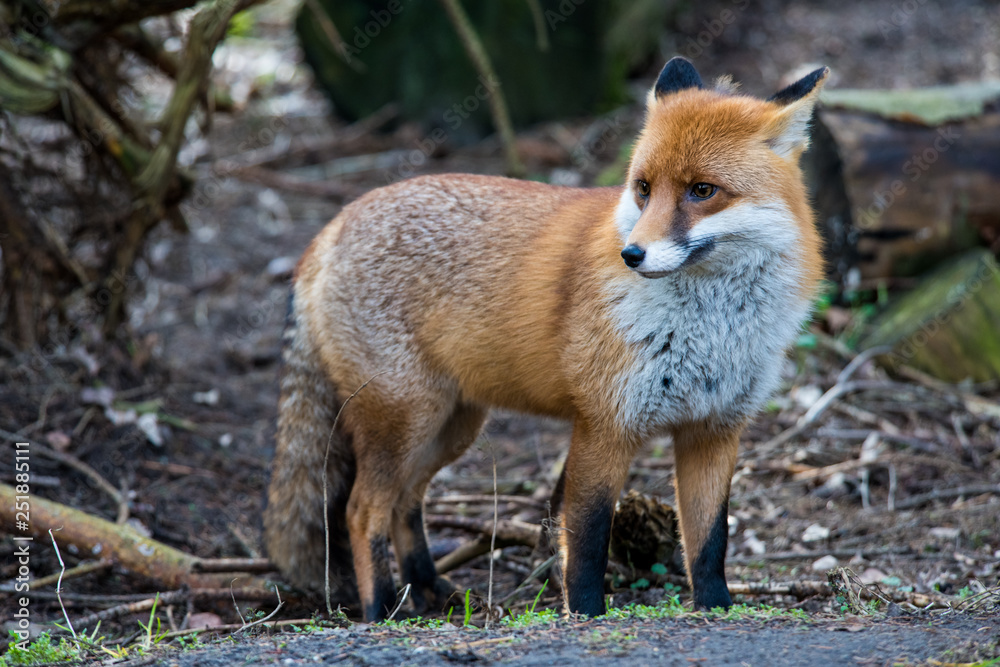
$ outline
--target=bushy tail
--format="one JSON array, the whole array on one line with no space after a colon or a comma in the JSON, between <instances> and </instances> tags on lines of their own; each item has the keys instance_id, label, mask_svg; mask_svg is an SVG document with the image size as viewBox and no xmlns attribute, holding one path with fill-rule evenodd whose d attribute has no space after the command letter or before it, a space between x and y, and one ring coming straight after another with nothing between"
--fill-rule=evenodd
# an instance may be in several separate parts
<instances>
[{"instance_id":1,"label":"bushy tail","mask_svg":"<svg viewBox=\"0 0 1000 667\"><path fill-rule=\"evenodd\" d=\"M323 516L323 491L324 457L329 449L326 469L329 525L331 588L335 603L350 604L357 596L345 511L355 474L354 456L340 429L333 433L335 419L340 406L334 386L323 371L314 344L310 339L303 315L292 297L284 336L277 439L264 518L265 545L269 556L292 584L305 591L322 591L324 586L325 540Z\"/></svg>"}]
</instances>

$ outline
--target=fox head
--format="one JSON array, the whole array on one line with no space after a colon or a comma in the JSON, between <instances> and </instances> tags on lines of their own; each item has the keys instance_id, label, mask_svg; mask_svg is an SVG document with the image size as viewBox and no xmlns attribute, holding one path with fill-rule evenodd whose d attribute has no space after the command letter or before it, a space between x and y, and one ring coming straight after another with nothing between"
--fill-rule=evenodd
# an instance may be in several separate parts
<instances>
[{"instance_id":1,"label":"fox head","mask_svg":"<svg viewBox=\"0 0 1000 667\"><path fill-rule=\"evenodd\" d=\"M691 62L677 56L667 63L647 97L647 118L632 155L627 181L614 216L625 248L620 252L627 266L646 278L659 278L688 267L730 264L740 256L792 252L812 218L798 162L808 143L808 125L817 96L830 71L826 67L817 70L765 100L733 93L731 85L707 90Z\"/></svg>"}]
</instances>

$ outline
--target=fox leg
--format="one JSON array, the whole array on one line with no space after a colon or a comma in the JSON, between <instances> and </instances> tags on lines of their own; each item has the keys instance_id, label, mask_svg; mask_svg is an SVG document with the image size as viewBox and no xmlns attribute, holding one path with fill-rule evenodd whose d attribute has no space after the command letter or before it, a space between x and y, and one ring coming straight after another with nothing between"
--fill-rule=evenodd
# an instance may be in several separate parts
<instances>
[{"instance_id":1,"label":"fox leg","mask_svg":"<svg viewBox=\"0 0 1000 667\"><path fill-rule=\"evenodd\" d=\"M685 563L692 590L695 609L728 608L732 603L725 579L724 564L728 539L728 513L730 486L737 458L740 428L714 428L704 424L679 429L673 433L676 465L675 484Z\"/></svg>"},{"instance_id":2,"label":"fox leg","mask_svg":"<svg viewBox=\"0 0 1000 667\"><path fill-rule=\"evenodd\" d=\"M356 476L347 505L346 514L355 574L365 620L369 622L385 618L395 605L396 592L390 568L389 544L395 510L409 487L414 462L420 463L420 451L435 435L448 414L429 391L422 401L410 400L406 396L393 397L396 387L377 387L374 383L356 395L345 411L347 427L352 437L356 463Z\"/></svg>"},{"instance_id":3,"label":"fox leg","mask_svg":"<svg viewBox=\"0 0 1000 667\"><path fill-rule=\"evenodd\" d=\"M370 457L362 459L359 455L357 476L347 506L347 518L354 566L364 619L369 622L384 619L395 604L396 593L389 564L389 534L392 517L392 508L397 496L392 477L384 474L375 466L368 464ZM367 438L355 433L355 445L365 446ZM388 455L383 465L395 466Z\"/></svg>"},{"instance_id":4,"label":"fox leg","mask_svg":"<svg viewBox=\"0 0 1000 667\"><path fill-rule=\"evenodd\" d=\"M417 613L440 609L454 592L454 588L446 579L439 577L428 548L423 518L423 501L427 486L437 471L460 456L475 440L486 418L487 410L477 406L458 404L436 438L420 456L421 468L414 473L411 485L394 509L392 531L393 543L403 582L411 585L410 596Z\"/></svg>"},{"instance_id":5,"label":"fox leg","mask_svg":"<svg viewBox=\"0 0 1000 667\"><path fill-rule=\"evenodd\" d=\"M597 616L605 613L604 580L608 562L608 551L614 507L627 475L636 443L623 442L621 438L601 437L579 418L575 425L570 449L565 466L564 507L561 538L563 566L563 587L569 612Z\"/></svg>"}]
</instances>

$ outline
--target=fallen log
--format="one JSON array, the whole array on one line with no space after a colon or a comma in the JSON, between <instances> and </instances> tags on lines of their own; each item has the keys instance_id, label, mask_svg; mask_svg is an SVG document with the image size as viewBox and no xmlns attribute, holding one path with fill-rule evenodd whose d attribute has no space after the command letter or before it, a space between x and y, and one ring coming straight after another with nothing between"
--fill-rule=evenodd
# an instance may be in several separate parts
<instances>
[{"instance_id":1,"label":"fallen log","mask_svg":"<svg viewBox=\"0 0 1000 667\"><path fill-rule=\"evenodd\" d=\"M898 298L873 321L870 333L862 341L862 347L890 346L891 352L880 357L880 361L890 367L910 366L945 381L955 383L968 379L978 382L1000 379L1000 285L1000 268L990 252L980 250L971 252L949 263L925 278L914 290Z\"/></svg>"},{"instance_id":2,"label":"fallen log","mask_svg":"<svg viewBox=\"0 0 1000 667\"><path fill-rule=\"evenodd\" d=\"M817 208L817 220L826 238L831 277L849 286L874 285L880 280L916 275L941 260L978 245L993 245L1000 237L1000 83L984 82L910 90L825 90L815 119L813 143L803 162Z\"/></svg>"},{"instance_id":3,"label":"fallen log","mask_svg":"<svg viewBox=\"0 0 1000 667\"><path fill-rule=\"evenodd\" d=\"M127 525L118 525L109 521L37 496L16 494L14 487L0 483L0 526L10 534L29 535L37 540L48 539L48 530L53 530L57 541L63 545L72 545L80 552L113 562L119 567L135 575L147 578L166 588L173 589L184 587L195 588L228 588L236 575L242 588L257 588L267 590L268 582L245 573L199 572L201 559L152 539L143 536ZM26 498L30 513L26 531L18 521L15 510L15 498Z\"/></svg>"}]
</instances>

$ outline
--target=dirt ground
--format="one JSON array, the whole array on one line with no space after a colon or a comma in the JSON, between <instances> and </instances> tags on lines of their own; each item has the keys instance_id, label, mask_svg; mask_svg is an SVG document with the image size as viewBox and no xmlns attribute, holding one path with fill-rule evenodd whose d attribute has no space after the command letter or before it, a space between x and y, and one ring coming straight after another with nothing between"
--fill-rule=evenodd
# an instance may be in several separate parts
<instances>
[{"instance_id":1,"label":"dirt ground","mask_svg":"<svg viewBox=\"0 0 1000 667\"><path fill-rule=\"evenodd\" d=\"M243 636L194 650L157 653L155 659L181 665L281 663L416 664L501 661L521 665L598 661L774 665L920 664L926 661L967 662L1000 658L1000 627L995 590L1000 579L1000 419L967 407L970 394L997 405L1000 386L969 386L956 390L889 375L869 362L854 372L869 388L842 396L811 426L787 441L775 441L832 385L853 356L834 335L850 327L853 310L835 307L814 324L815 339L795 350L786 364L783 391L746 433L733 485L727 577L730 582L773 584L825 580L827 570L843 565L899 603L895 617L846 613L843 599L786 594L736 596L738 600L804 610L812 621L706 619L565 621L522 629L414 629L360 625L311 633ZM300 183L336 180L361 193L397 175L423 133L409 124L351 139L322 165L285 161L281 183L233 175L236 166L276 159L349 133L309 84L290 33L288 3L277 2L261 11L257 38L228 45L216 60L222 80L262 87L239 116L217 116L209 139L190 149L200 183L185 210L192 231L186 237L162 228L127 286L131 294L133 344L126 349L97 343L91 332L33 355L0 350L0 430L74 455L128 496L130 524L155 538L199 557L260 557L260 516L273 445L279 349L292 265L307 243L342 206L342 197L310 195ZM754 3L693 59L705 77L732 72L748 92L768 95L806 64L830 64L835 85L857 87L924 85L1000 76L1000 9L988 0L938 3L854 2ZM493 462L497 461L499 494L522 499L499 503L500 517L539 522L570 438L567 424L502 413L491 420L484 438L432 482L427 511L432 517L455 514L486 520L492 515ZM573 178L587 186L630 143L641 119L638 103L606 119L580 119L533 128L518 135L532 178ZM32 456L33 493L113 520L116 506L84 476L47 457ZM99 596L150 597L156 588L114 567L64 583L66 610L75 618L121 602ZM537 561L525 546L494 553L494 596L516 611L530 605L543 585L529 576ZM627 487L673 501L671 442L657 440L638 455ZM452 171L502 173L498 144L488 139L477 146L449 147L415 168L417 173ZM610 585L615 603L657 604L677 578L648 581L620 565ZM665 54L680 51L726 3L720 2L681 15L676 43L664 45ZM11 541L3 540L0 552L0 619L10 619L16 602L8 587L18 571ZM449 573L457 587L486 594L490 556L482 556ZM169 622L180 625L189 612L210 612L226 623L238 622L232 603L173 607ZM32 598L33 622L41 624L63 616L49 586ZM431 522L430 536L439 557L473 536ZM35 577L59 570L52 549L38 543L31 566ZM378 168L344 174L345 158L377 154L389 157ZM129 409L157 415L153 435L114 415ZM101 626L107 636L129 637L141 616L127 616ZM559 594L549 585L537 608L559 608ZM0 459L0 481L13 480L13 456ZM934 601L938 611L915 611L917 593ZM86 560L88 554L62 553L70 568ZM966 600L965 611L943 611Z\"/></svg>"},{"instance_id":2,"label":"dirt ground","mask_svg":"<svg viewBox=\"0 0 1000 667\"><path fill-rule=\"evenodd\" d=\"M972 648L1000 641L1000 627L995 619L978 619L965 617L928 627L925 619L906 619L863 624L839 621L805 623L793 622L752 623L748 622L647 621L624 624L617 621L566 622L524 630L468 631L451 626L418 632L361 626L290 637L286 634L266 639L239 640L223 647L171 654L168 662L184 667L209 667L238 664L293 664L308 663L370 665L483 663L496 662L525 666L567 664L603 664L730 665L837 666L915 664L939 657L951 663L979 661L985 653Z\"/></svg>"}]
</instances>

